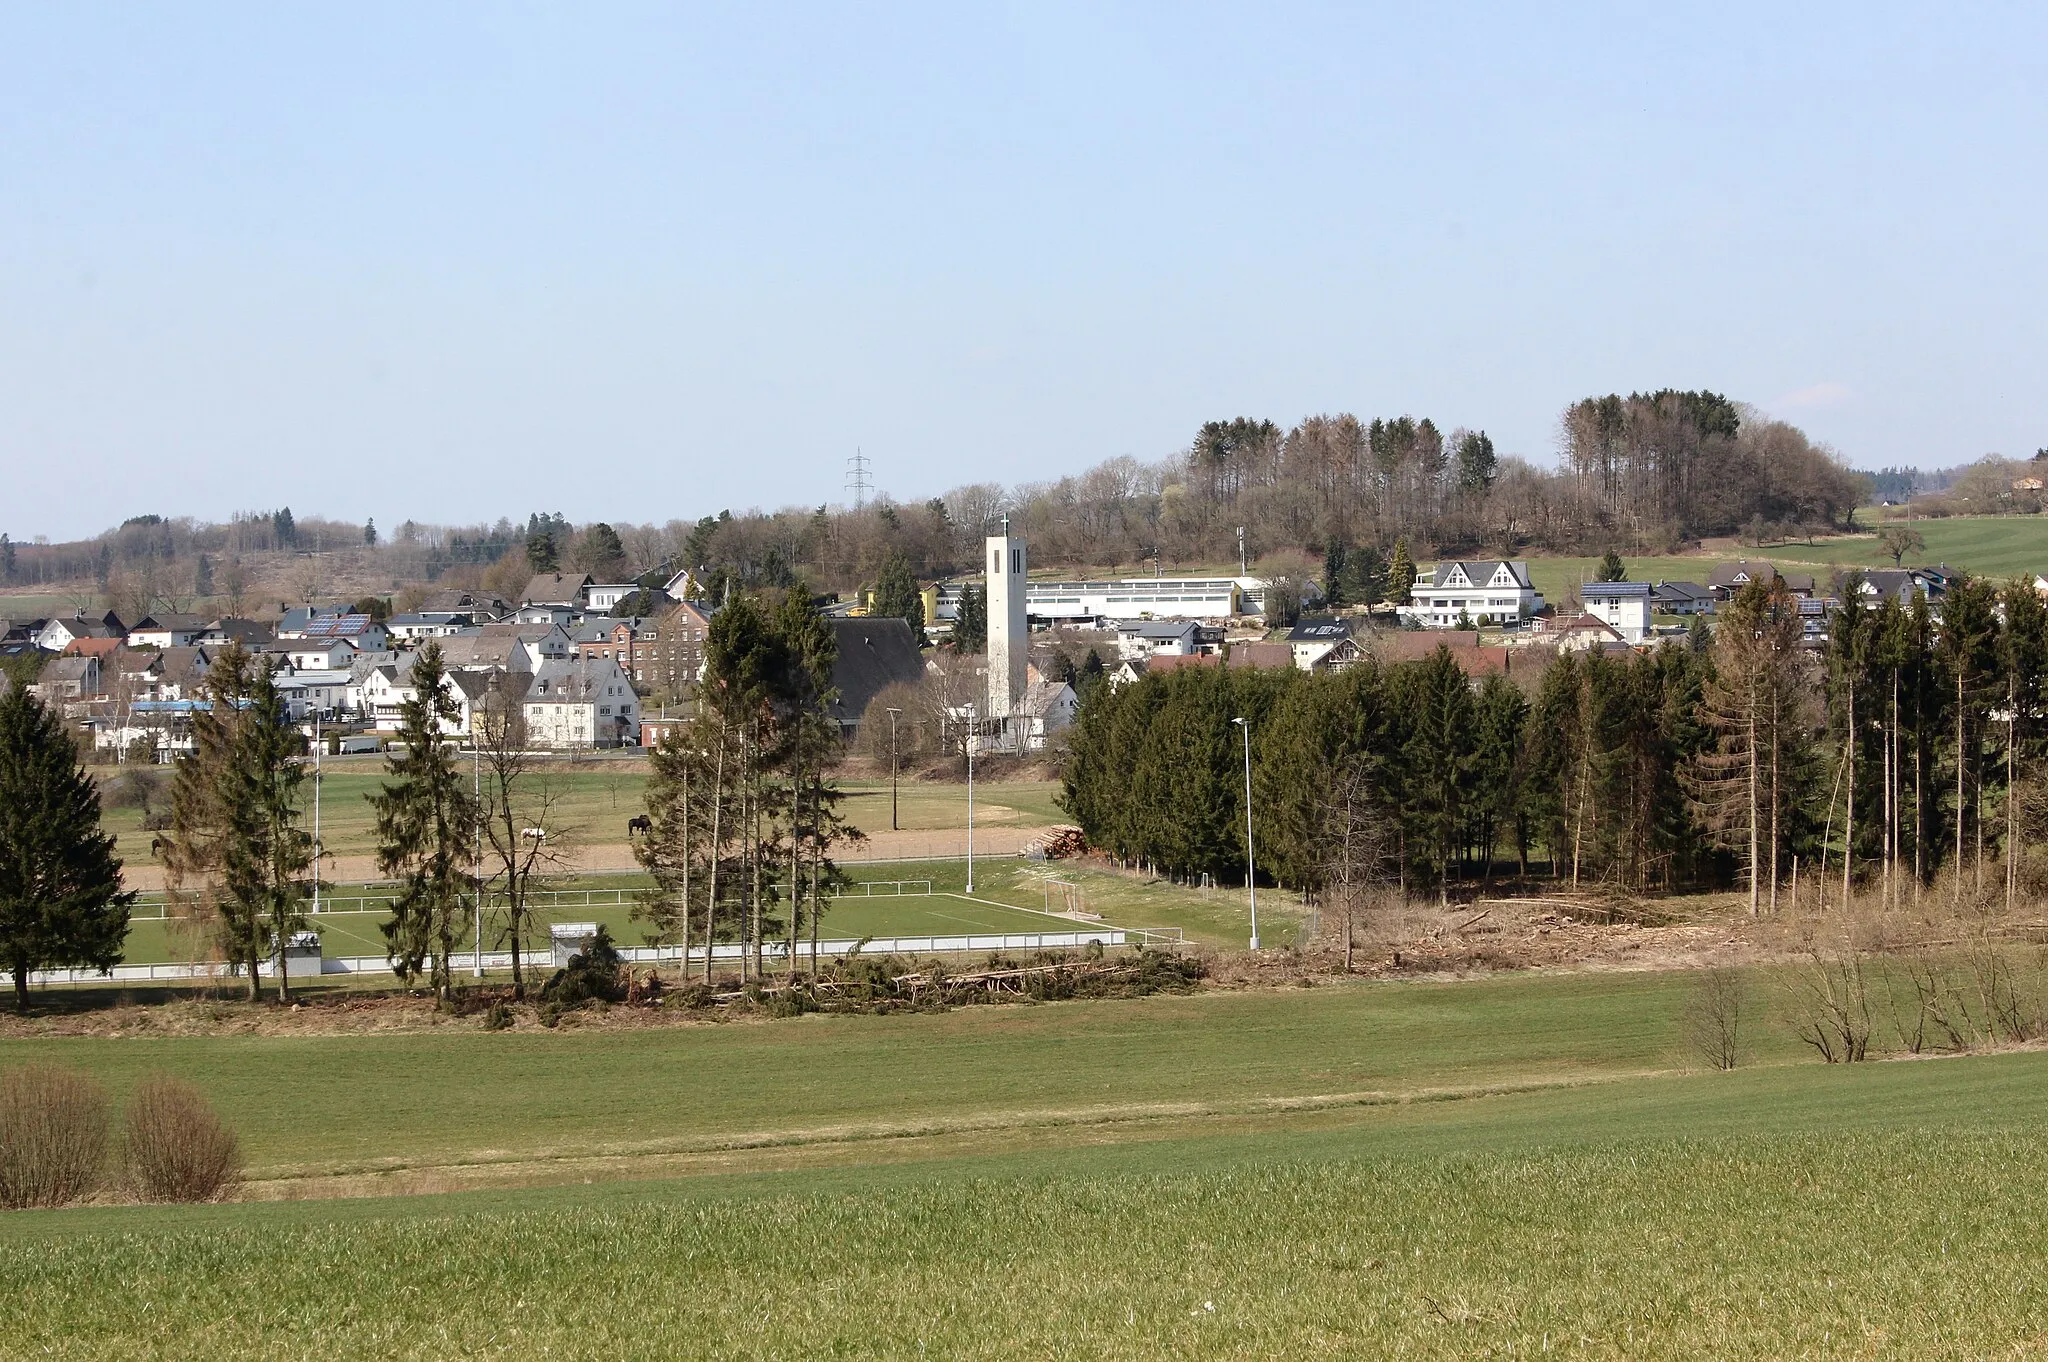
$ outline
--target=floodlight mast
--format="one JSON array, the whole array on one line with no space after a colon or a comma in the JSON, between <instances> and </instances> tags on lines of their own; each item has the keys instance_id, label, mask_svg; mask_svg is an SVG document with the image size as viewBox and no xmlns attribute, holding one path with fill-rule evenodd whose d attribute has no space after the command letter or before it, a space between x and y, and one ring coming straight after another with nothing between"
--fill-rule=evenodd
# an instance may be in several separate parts
<instances>
[{"instance_id":1,"label":"floodlight mast","mask_svg":"<svg viewBox=\"0 0 2048 1362\"><path fill-rule=\"evenodd\" d=\"M972 895L974 888L973 876L974 860L974 792L973 767L978 716L975 705L969 704L968 709L968 729L965 740L967 763L967 860L966 893Z\"/></svg>"},{"instance_id":2,"label":"floodlight mast","mask_svg":"<svg viewBox=\"0 0 2048 1362\"><path fill-rule=\"evenodd\" d=\"M1260 946L1256 909L1255 854L1253 835L1250 733L1251 725L1247 718L1237 717L1231 721L1242 728L1244 736L1245 811L1247 835L1247 884L1250 901L1251 924L1250 949L1256 951Z\"/></svg>"}]
</instances>

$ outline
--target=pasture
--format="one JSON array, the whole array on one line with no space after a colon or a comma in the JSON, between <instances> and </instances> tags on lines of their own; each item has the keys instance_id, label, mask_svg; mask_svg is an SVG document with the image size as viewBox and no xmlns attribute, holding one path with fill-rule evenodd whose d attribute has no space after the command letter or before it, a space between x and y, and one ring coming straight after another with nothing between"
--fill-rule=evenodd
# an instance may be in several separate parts
<instances>
[{"instance_id":1,"label":"pasture","mask_svg":"<svg viewBox=\"0 0 2048 1362\"><path fill-rule=\"evenodd\" d=\"M454 1195L15 1213L0 1249L0 1350L42 1355L509 1356L1468 1356L1555 1353L1606 1357L1977 1356L2037 1347L2048 1325L2036 1258L2048 1191L2038 1131L2048 1109L2048 1055L2032 1053L1834 1068L1803 1061L1780 1034L1758 1031L1758 1065L1726 1075L1688 1071L1675 1048L1684 977L1613 975L1333 986L880 1017L821 1017L663 1029L490 1034L456 1027L399 1035L74 1038L0 1041L0 1063L46 1057L100 1074L118 1094L151 1069L198 1081L244 1130L257 1196L470 1187Z\"/></svg>"}]
</instances>

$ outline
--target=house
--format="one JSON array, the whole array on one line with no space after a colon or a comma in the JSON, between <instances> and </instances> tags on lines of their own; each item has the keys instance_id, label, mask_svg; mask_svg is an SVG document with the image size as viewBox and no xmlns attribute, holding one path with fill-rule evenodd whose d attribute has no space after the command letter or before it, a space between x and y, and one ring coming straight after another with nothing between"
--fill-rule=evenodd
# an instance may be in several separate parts
<instances>
[{"instance_id":1,"label":"house","mask_svg":"<svg viewBox=\"0 0 2048 1362\"><path fill-rule=\"evenodd\" d=\"M537 574L528 582L520 601L522 607L550 607L576 614L585 609L586 595L594 580L587 574L576 576L555 572Z\"/></svg>"},{"instance_id":2,"label":"house","mask_svg":"<svg viewBox=\"0 0 2048 1362\"><path fill-rule=\"evenodd\" d=\"M100 657L88 655L55 656L44 664L36 682L30 688L31 692L46 703L95 697L103 693Z\"/></svg>"},{"instance_id":3,"label":"house","mask_svg":"<svg viewBox=\"0 0 2048 1362\"><path fill-rule=\"evenodd\" d=\"M299 639L281 642L277 650L294 670L349 670L355 658L360 650L346 640L337 638L326 640Z\"/></svg>"},{"instance_id":4,"label":"house","mask_svg":"<svg viewBox=\"0 0 2048 1362\"><path fill-rule=\"evenodd\" d=\"M1126 660L1162 655L1187 656L1201 652L1198 628L1192 620L1134 620L1117 624L1116 629L1118 656Z\"/></svg>"},{"instance_id":5,"label":"house","mask_svg":"<svg viewBox=\"0 0 2048 1362\"><path fill-rule=\"evenodd\" d=\"M656 623L653 643L643 659L636 651L634 680L647 691L676 696L699 681L702 673L705 641L708 637L709 613L699 605L684 600L660 616Z\"/></svg>"},{"instance_id":6,"label":"house","mask_svg":"<svg viewBox=\"0 0 2048 1362\"><path fill-rule=\"evenodd\" d=\"M1607 623L1626 643L1640 643L1650 638L1653 588L1646 582L1595 582L1583 584L1580 591L1586 614Z\"/></svg>"},{"instance_id":7,"label":"house","mask_svg":"<svg viewBox=\"0 0 2048 1362\"><path fill-rule=\"evenodd\" d=\"M623 600L641 589L636 582L622 583L590 584L583 589L583 608L587 613L596 614L608 613Z\"/></svg>"},{"instance_id":8,"label":"house","mask_svg":"<svg viewBox=\"0 0 2048 1362\"><path fill-rule=\"evenodd\" d=\"M1797 609L1802 628L1802 645L1813 648L1823 648L1829 640L1829 620L1839 603L1833 598L1800 598L1797 603Z\"/></svg>"},{"instance_id":9,"label":"house","mask_svg":"<svg viewBox=\"0 0 2048 1362\"><path fill-rule=\"evenodd\" d=\"M1043 750L1050 736L1071 725L1078 709L1078 697L1071 683L1059 680L1041 680L1029 685L1019 703L1019 712L1012 724L1014 738L1025 750Z\"/></svg>"},{"instance_id":10,"label":"house","mask_svg":"<svg viewBox=\"0 0 2048 1362\"><path fill-rule=\"evenodd\" d=\"M120 635L111 635L103 637L76 638L63 649L63 655L82 656L93 656L105 659L110 657L125 646L125 637Z\"/></svg>"},{"instance_id":11,"label":"house","mask_svg":"<svg viewBox=\"0 0 2048 1362\"><path fill-rule=\"evenodd\" d=\"M423 610L393 616L384 622L390 638L401 642L414 643L425 639L451 637L475 625L475 619L468 613L457 611L431 611Z\"/></svg>"},{"instance_id":12,"label":"house","mask_svg":"<svg viewBox=\"0 0 2048 1362\"><path fill-rule=\"evenodd\" d=\"M1357 640L1365 652L1384 665L1420 661L1432 657L1440 650L1446 651L1471 679L1495 673L1511 673L1515 649L1505 646L1482 646L1478 630L1377 630ZM1539 619L1534 623L1540 629L1545 621Z\"/></svg>"},{"instance_id":13,"label":"house","mask_svg":"<svg viewBox=\"0 0 2048 1362\"><path fill-rule=\"evenodd\" d=\"M1858 592L1863 604L1875 606L1888 596L1893 599L1903 608L1910 608L1916 596L1926 595L1931 605L1937 603L1946 595L1951 575L1944 565L1936 568L1874 569L1862 572Z\"/></svg>"},{"instance_id":14,"label":"house","mask_svg":"<svg viewBox=\"0 0 2048 1362\"><path fill-rule=\"evenodd\" d=\"M87 618L82 610L67 618L53 617L45 622L35 637L36 646L47 652L63 653L75 642L80 640L114 638L125 641L127 630L116 614L110 611L97 618Z\"/></svg>"},{"instance_id":15,"label":"house","mask_svg":"<svg viewBox=\"0 0 2048 1362\"><path fill-rule=\"evenodd\" d=\"M368 719L373 713L367 695L371 679L380 668L412 665L409 659L394 650L375 653L359 653L350 663L350 679L344 705L345 712Z\"/></svg>"},{"instance_id":16,"label":"house","mask_svg":"<svg viewBox=\"0 0 2048 1362\"><path fill-rule=\"evenodd\" d=\"M360 651L382 651L388 646L389 632L382 623L365 614L345 614L336 616L310 619L291 629L281 627L277 635L280 640L321 642L339 640L352 644Z\"/></svg>"},{"instance_id":17,"label":"house","mask_svg":"<svg viewBox=\"0 0 2048 1362\"><path fill-rule=\"evenodd\" d=\"M1812 574L1780 572L1771 562L1759 560L1741 560L1736 562L1719 564L1709 573L1707 585L1719 600L1731 599L1754 580L1770 581L1773 576L1783 583L1785 590L1796 596L1810 597L1817 588Z\"/></svg>"},{"instance_id":18,"label":"house","mask_svg":"<svg viewBox=\"0 0 2048 1362\"><path fill-rule=\"evenodd\" d=\"M1288 642L1243 642L1232 644L1228 651L1226 665L1231 668L1293 669L1297 665L1295 651Z\"/></svg>"},{"instance_id":19,"label":"house","mask_svg":"<svg viewBox=\"0 0 2048 1362\"><path fill-rule=\"evenodd\" d=\"M1305 671L1319 670L1329 654L1340 650L1348 653L1344 661L1355 660L1357 651L1352 639L1352 623L1334 616L1301 617L1286 638L1294 666Z\"/></svg>"},{"instance_id":20,"label":"house","mask_svg":"<svg viewBox=\"0 0 2048 1362\"><path fill-rule=\"evenodd\" d=\"M207 620L195 615L163 613L147 616L129 629L126 638L127 646L134 648L166 648L191 646L205 628Z\"/></svg>"},{"instance_id":21,"label":"house","mask_svg":"<svg viewBox=\"0 0 2048 1362\"><path fill-rule=\"evenodd\" d=\"M150 698L160 701L196 700L200 698L210 664L207 648L196 646L158 649L160 676L157 682L157 693Z\"/></svg>"},{"instance_id":22,"label":"house","mask_svg":"<svg viewBox=\"0 0 2048 1362\"><path fill-rule=\"evenodd\" d=\"M315 716L329 720L347 708L351 677L349 667L329 669L293 669L275 674L275 685L289 717L296 723Z\"/></svg>"},{"instance_id":23,"label":"house","mask_svg":"<svg viewBox=\"0 0 2048 1362\"><path fill-rule=\"evenodd\" d=\"M469 615L474 623L492 622L506 613L509 608L502 599L459 588L442 588L427 594L417 607L417 613L429 614L440 613Z\"/></svg>"},{"instance_id":24,"label":"house","mask_svg":"<svg viewBox=\"0 0 2048 1362\"><path fill-rule=\"evenodd\" d=\"M1545 630L1545 636L1560 652L1617 649L1627 649L1628 641L1616 628L1594 615L1588 614L1551 622Z\"/></svg>"},{"instance_id":25,"label":"house","mask_svg":"<svg viewBox=\"0 0 2048 1362\"><path fill-rule=\"evenodd\" d=\"M1410 603L1397 608L1400 618L1425 628L1444 629L1489 626L1512 629L1522 627L1543 610L1543 599L1531 583L1526 560L1450 561L1423 570L1410 592Z\"/></svg>"},{"instance_id":26,"label":"house","mask_svg":"<svg viewBox=\"0 0 2048 1362\"><path fill-rule=\"evenodd\" d=\"M842 738L850 740L855 735L871 701L885 688L894 684L916 685L925 675L925 663L907 621L893 617L855 617L830 619L826 624L833 632L838 647L830 681L834 696L827 706L827 714L838 724Z\"/></svg>"},{"instance_id":27,"label":"house","mask_svg":"<svg viewBox=\"0 0 2048 1362\"><path fill-rule=\"evenodd\" d=\"M294 606L280 602L280 619L276 629L279 636L296 637L311 621L336 618L352 612L351 604L345 603Z\"/></svg>"},{"instance_id":28,"label":"house","mask_svg":"<svg viewBox=\"0 0 2048 1362\"><path fill-rule=\"evenodd\" d=\"M223 617L210 622L194 639L194 644L216 648L231 642L239 643L246 648L259 648L274 641L275 635L269 627L257 621L232 617Z\"/></svg>"},{"instance_id":29,"label":"house","mask_svg":"<svg viewBox=\"0 0 2048 1362\"><path fill-rule=\"evenodd\" d=\"M1653 585L1651 595L1651 607L1654 612L1684 616L1713 613L1715 594L1708 588L1692 582L1676 581L1661 581Z\"/></svg>"},{"instance_id":30,"label":"house","mask_svg":"<svg viewBox=\"0 0 2048 1362\"><path fill-rule=\"evenodd\" d=\"M659 652L659 625L649 617L628 617L616 619L601 618L589 620L570 637L570 656L616 661L636 684L643 684Z\"/></svg>"},{"instance_id":31,"label":"house","mask_svg":"<svg viewBox=\"0 0 2048 1362\"><path fill-rule=\"evenodd\" d=\"M559 626L548 624L529 624L506 622L477 627L438 641L445 665L450 668L499 667L518 672L535 673L543 662L563 660L571 656L569 637Z\"/></svg>"},{"instance_id":32,"label":"house","mask_svg":"<svg viewBox=\"0 0 2048 1362\"><path fill-rule=\"evenodd\" d=\"M638 700L623 671L615 662L565 659L544 662L534 673L524 701L528 740L535 747L568 750L618 746L637 741L640 732Z\"/></svg>"}]
</instances>

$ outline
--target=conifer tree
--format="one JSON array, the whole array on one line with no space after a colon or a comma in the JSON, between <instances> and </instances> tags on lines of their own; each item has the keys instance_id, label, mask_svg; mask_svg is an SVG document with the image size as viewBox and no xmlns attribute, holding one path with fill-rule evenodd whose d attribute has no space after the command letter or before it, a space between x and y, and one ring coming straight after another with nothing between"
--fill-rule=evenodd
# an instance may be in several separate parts
<instances>
[{"instance_id":1,"label":"conifer tree","mask_svg":"<svg viewBox=\"0 0 2048 1362\"><path fill-rule=\"evenodd\" d=\"M0 955L11 974L17 1011L28 1011L30 973L39 969L64 966L109 969L120 959L134 894L121 889L121 863L114 853L114 838L101 829L99 795L59 717L19 686L0 694Z\"/></svg>"},{"instance_id":2,"label":"conifer tree","mask_svg":"<svg viewBox=\"0 0 2048 1362\"><path fill-rule=\"evenodd\" d=\"M1396 539L1386 576L1385 599L1397 606L1409 604L1411 591L1418 574L1405 538Z\"/></svg>"},{"instance_id":3,"label":"conifer tree","mask_svg":"<svg viewBox=\"0 0 2048 1362\"><path fill-rule=\"evenodd\" d=\"M268 953L263 930L265 905L261 891L260 858L252 858L246 841L262 820L252 803L258 788L247 771L255 662L238 643L231 642L214 657L204 682L204 703L192 717L192 750L179 759L172 783L172 824L164 856L171 896L198 917L210 918L222 957L243 976L251 1002L260 995L260 963Z\"/></svg>"},{"instance_id":4,"label":"conifer tree","mask_svg":"<svg viewBox=\"0 0 2048 1362\"><path fill-rule=\"evenodd\" d=\"M445 1001L454 993L451 957L471 910L473 843L479 813L470 786L458 770L446 739L446 730L458 720L461 712L447 689L440 645L429 641L420 650L409 677L414 694L400 706L399 750L387 759L388 783L369 797L376 811L380 872L401 881L400 893L391 901L391 917L381 926L394 972L408 985L425 971L431 989Z\"/></svg>"},{"instance_id":5,"label":"conifer tree","mask_svg":"<svg viewBox=\"0 0 2048 1362\"><path fill-rule=\"evenodd\" d=\"M285 950L291 936L308 924L302 907L311 890L312 838L301 826L300 790L305 774L297 759L303 746L300 736L290 725L271 665L259 661L253 665L245 721L239 726L229 794L230 832L224 868L229 894L243 905L261 946L266 938L280 1002L289 1001L289 982L285 968Z\"/></svg>"},{"instance_id":6,"label":"conifer tree","mask_svg":"<svg viewBox=\"0 0 2048 1362\"><path fill-rule=\"evenodd\" d=\"M1602 583L1612 583L1624 581L1626 577L1626 567L1621 557L1617 551L1610 549L1602 558L1596 572L1595 580Z\"/></svg>"},{"instance_id":7,"label":"conifer tree","mask_svg":"<svg viewBox=\"0 0 2048 1362\"><path fill-rule=\"evenodd\" d=\"M987 643L987 596L983 587L970 583L963 588L952 635L951 646L955 652L966 655L975 655L986 651Z\"/></svg>"}]
</instances>

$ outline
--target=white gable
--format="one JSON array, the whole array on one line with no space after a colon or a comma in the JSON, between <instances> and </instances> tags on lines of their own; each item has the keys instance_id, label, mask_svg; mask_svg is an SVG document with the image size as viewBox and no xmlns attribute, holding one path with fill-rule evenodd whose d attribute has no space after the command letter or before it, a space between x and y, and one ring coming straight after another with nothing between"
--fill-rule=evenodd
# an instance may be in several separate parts
<instances>
[{"instance_id":1,"label":"white gable","mask_svg":"<svg viewBox=\"0 0 2048 1362\"><path fill-rule=\"evenodd\" d=\"M1453 564L1442 585L1447 586L1470 586L1470 581L1463 569L1462 564Z\"/></svg>"},{"instance_id":2,"label":"white gable","mask_svg":"<svg viewBox=\"0 0 2048 1362\"><path fill-rule=\"evenodd\" d=\"M1489 585L1495 587L1513 587L1519 585L1507 563L1501 562L1490 580Z\"/></svg>"}]
</instances>

